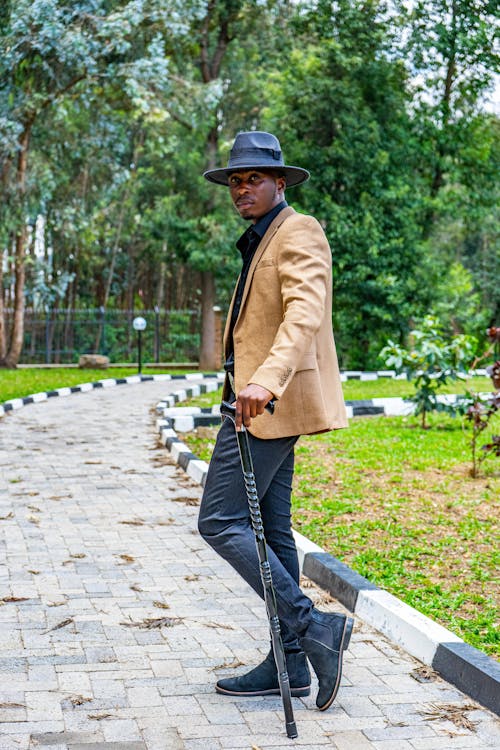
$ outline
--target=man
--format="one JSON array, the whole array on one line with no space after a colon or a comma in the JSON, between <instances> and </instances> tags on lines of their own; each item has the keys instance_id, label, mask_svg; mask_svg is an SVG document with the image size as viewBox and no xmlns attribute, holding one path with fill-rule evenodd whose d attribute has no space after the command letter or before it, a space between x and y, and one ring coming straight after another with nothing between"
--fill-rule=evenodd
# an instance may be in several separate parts
<instances>
[{"instance_id":1,"label":"man","mask_svg":"<svg viewBox=\"0 0 500 750\"><path fill-rule=\"evenodd\" d=\"M314 218L296 213L285 201L285 188L300 184L310 177L306 169L284 165L279 140L266 132L245 132L237 134L227 167L208 171L204 176L214 183L228 186L233 203L240 216L252 223L236 244L244 260L227 319L224 337L227 375L222 397L236 404L236 430L243 424L248 430L292 696L309 695L311 679L306 657L310 660L319 680L317 707L325 711L333 702L340 683L343 651L347 648L354 621L342 614L319 612L299 588L299 566L291 524L291 494L295 443L300 435L347 427L331 322L331 253L322 228ZM204 539L263 597L259 565L232 420L226 419L222 424L210 464L200 510L199 529ZM218 681L216 690L222 694L253 696L280 693L277 672L272 649L264 661L245 675ZM273 416L264 412L265 405L272 399L277 400Z\"/></svg>"}]
</instances>

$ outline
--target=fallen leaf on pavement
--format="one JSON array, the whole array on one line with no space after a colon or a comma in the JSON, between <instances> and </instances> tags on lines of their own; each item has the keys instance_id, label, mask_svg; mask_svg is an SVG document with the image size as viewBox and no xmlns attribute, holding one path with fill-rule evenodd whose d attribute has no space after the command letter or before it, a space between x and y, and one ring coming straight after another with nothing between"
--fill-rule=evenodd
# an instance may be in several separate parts
<instances>
[{"instance_id":1,"label":"fallen leaf on pavement","mask_svg":"<svg viewBox=\"0 0 500 750\"><path fill-rule=\"evenodd\" d=\"M47 631L44 631L44 634L53 631L60 629L74 622L74 618L68 618L58 623Z\"/></svg>"},{"instance_id":2,"label":"fallen leaf on pavement","mask_svg":"<svg viewBox=\"0 0 500 750\"><path fill-rule=\"evenodd\" d=\"M146 618L141 621L122 622L121 624L127 627L137 627L143 629L151 629L165 627L172 627L183 621L183 618L169 617L164 617L160 618Z\"/></svg>"},{"instance_id":3,"label":"fallen leaf on pavement","mask_svg":"<svg viewBox=\"0 0 500 750\"><path fill-rule=\"evenodd\" d=\"M198 506L200 502L198 498L190 497L185 496L187 497L173 497L169 498L171 501L184 503L185 505L192 506Z\"/></svg>"},{"instance_id":4,"label":"fallen leaf on pavement","mask_svg":"<svg viewBox=\"0 0 500 750\"><path fill-rule=\"evenodd\" d=\"M444 704L432 703L430 708L419 712L424 716L425 720L435 721L444 720L450 721L457 727L467 729L474 732L478 722L470 720L466 713L470 711L477 710L477 706L473 704Z\"/></svg>"},{"instance_id":5,"label":"fallen leaf on pavement","mask_svg":"<svg viewBox=\"0 0 500 750\"><path fill-rule=\"evenodd\" d=\"M170 607L170 605L168 603L156 600L154 600L153 603L154 606L158 608L167 609L171 608Z\"/></svg>"},{"instance_id":6,"label":"fallen leaf on pavement","mask_svg":"<svg viewBox=\"0 0 500 750\"><path fill-rule=\"evenodd\" d=\"M85 697L81 695L72 695L67 698L67 699L71 705L76 706L78 706L88 702L90 702L94 699L91 697Z\"/></svg>"},{"instance_id":7,"label":"fallen leaf on pavement","mask_svg":"<svg viewBox=\"0 0 500 750\"><path fill-rule=\"evenodd\" d=\"M419 682L424 683L435 681L438 677L438 674L430 667L426 665L417 668L410 672L410 676Z\"/></svg>"},{"instance_id":8,"label":"fallen leaf on pavement","mask_svg":"<svg viewBox=\"0 0 500 750\"><path fill-rule=\"evenodd\" d=\"M120 556L119 554L120 559L124 560L124 562L129 563L131 563L135 561L135 559L133 556L126 554L121 554Z\"/></svg>"},{"instance_id":9,"label":"fallen leaf on pavement","mask_svg":"<svg viewBox=\"0 0 500 750\"><path fill-rule=\"evenodd\" d=\"M88 719L93 720L97 720L97 721L116 716L110 713L101 713L103 714L98 714L92 715L88 714Z\"/></svg>"},{"instance_id":10,"label":"fallen leaf on pavement","mask_svg":"<svg viewBox=\"0 0 500 750\"><path fill-rule=\"evenodd\" d=\"M240 666L245 666L245 663L240 660L235 659L231 662L224 662L220 664L210 667L209 671L215 671L221 669L231 669L236 668Z\"/></svg>"}]
</instances>

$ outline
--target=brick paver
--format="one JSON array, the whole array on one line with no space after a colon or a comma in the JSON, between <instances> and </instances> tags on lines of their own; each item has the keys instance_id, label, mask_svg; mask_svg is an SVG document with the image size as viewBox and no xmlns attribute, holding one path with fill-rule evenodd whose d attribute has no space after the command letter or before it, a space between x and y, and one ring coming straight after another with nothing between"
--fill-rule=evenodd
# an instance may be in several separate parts
<instances>
[{"instance_id":1,"label":"brick paver","mask_svg":"<svg viewBox=\"0 0 500 750\"><path fill-rule=\"evenodd\" d=\"M214 693L214 680L254 664L268 649L268 627L263 604L238 576L203 543L195 528L200 489L175 466L156 439L154 405L182 382L118 386L35 404L0 418L0 548L0 750L249 750L282 750L289 748L348 750L469 750L500 747L500 726L496 717L438 678L423 683L416 680L419 663L358 620L345 661L343 683L333 707L323 714L314 708L315 695L293 703L300 738L292 741L285 736L280 698L237 700ZM472 707L464 714L472 724L455 725L450 719L450 709ZM310 594L324 608L339 607L313 586Z\"/></svg>"}]
</instances>

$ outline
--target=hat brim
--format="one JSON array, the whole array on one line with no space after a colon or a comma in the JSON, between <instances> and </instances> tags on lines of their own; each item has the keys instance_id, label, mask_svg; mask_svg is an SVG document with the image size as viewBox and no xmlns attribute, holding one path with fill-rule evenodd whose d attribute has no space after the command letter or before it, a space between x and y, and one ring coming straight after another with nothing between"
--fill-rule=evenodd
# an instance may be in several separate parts
<instances>
[{"instance_id":1,"label":"hat brim","mask_svg":"<svg viewBox=\"0 0 500 750\"><path fill-rule=\"evenodd\" d=\"M286 180L286 187L291 187L299 185L309 180L310 174L307 170L293 166L279 166L273 167L268 164L264 165L259 165L251 164L249 165L240 165L230 168L221 168L207 171L202 175L208 180L219 185L229 186L228 178L230 174L237 172L254 170L271 171L276 171L284 173Z\"/></svg>"}]
</instances>

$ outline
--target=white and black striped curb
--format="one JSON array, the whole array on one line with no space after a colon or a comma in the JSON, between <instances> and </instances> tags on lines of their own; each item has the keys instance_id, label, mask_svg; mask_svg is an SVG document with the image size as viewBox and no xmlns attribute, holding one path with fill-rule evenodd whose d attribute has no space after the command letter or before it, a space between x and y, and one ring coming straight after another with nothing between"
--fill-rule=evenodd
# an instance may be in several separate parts
<instances>
[{"instance_id":1,"label":"white and black striped curb","mask_svg":"<svg viewBox=\"0 0 500 750\"><path fill-rule=\"evenodd\" d=\"M340 373L340 377L342 382L349 380L372 381L385 378L387 379L408 380L406 373L397 374L395 371L391 370L366 371L348 370L342 370ZM488 376L486 369L478 369L469 372L468 376Z\"/></svg>"},{"instance_id":2,"label":"white and black striped curb","mask_svg":"<svg viewBox=\"0 0 500 750\"><path fill-rule=\"evenodd\" d=\"M448 682L452 684L487 708L500 715L500 664L482 652L467 644L456 635L387 592L379 588L299 533L294 531L302 572L334 597L353 613L398 644L407 652L435 670ZM179 391L158 404L157 410L168 417L157 419L157 428L160 434L160 440L171 453L173 458L194 481L204 486L209 465L198 458L179 438L173 426L179 422L180 427L192 429L195 423L204 414L202 409L181 408L182 415L170 417L173 401L177 403L185 399L184 391ZM207 410L209 417L220 423L218 409Z\"/></svg>"},{"instance_id":3,"label":"white and black striped curb","mask_svg":"<svg viewBox=\"0 0 500 750\"><path fill-rule=\"evenodd\" d=\"M8 400L0 404L0 417L11 411L16 410L33 403L40 403L54 397L65 397L76 393L87 392L96 389L106 388L120 385L147 382L174 381L179 380L196 381L201 379L203 383L195 387L192 395L198 395L209 390L216 390L224 379L225 373L194 373L178 375L161 374L155 375L147 375L139 374L131 376L115 378L107 378L95 381L32 394L25 397ZM213 388L207 385L213 383Z\"/></svg>"},{"instance_id":4,"label":"white and black striped curb","mask_svg":"<svg viewBox=\"0 0 500 750\"><path fill-rule=\"evenodd\" d=\"M487 708L500 715L500 664L482 652L466 643L456 635L387 592L379 588L325 551L303 538L298 544L302 551L303 573L329 592L352 612L384 634L411 654L436 671L448 682L452 684Z\"/></svg>"},{"instance_id":5,"label":"white and black striped curb","mask_svg":"<svg viewBox=\"0 0 500 750\"><path fill-rule=\"evenodd\" d=\"M409 399L405 399L398 397L378 398L360 400L347 400L345 401L348 418L359 416L377 415L392 416L408 416L415 412L415 404ZM436 397L437 403L446 406L455 406L465 399L465 396L458 394L443 394ZM479 399L485 399L492 395L489 393L478 393Z\"/></svg>"},{"instance_id":6,"label":"white and black striped curb","mask_svg":"<svg viewBox=\"0 0 500 750\"><path fill-rule=\"evenodd\" d=\"M171 395L157 405L157 412L163 416L170 427L177 432L189 432L201 426L212 426L220 424L220 406L214 406L210 408L196 407L174 407L173 403L179 403L179 398L176 402ZM348 418L373 415L396 416L407 416L413 414L415 410L415 404L405 399L397 397L393 398L377 398L361 400L345 400ZM439 403L449 406L458 404L464 397L459 395L442 395L437 397ZM479 394L481 398L486 398L491 394Z\"/></svg>"}]
</instances>

